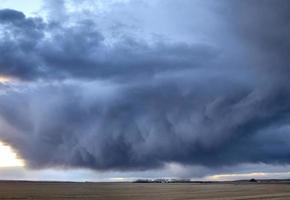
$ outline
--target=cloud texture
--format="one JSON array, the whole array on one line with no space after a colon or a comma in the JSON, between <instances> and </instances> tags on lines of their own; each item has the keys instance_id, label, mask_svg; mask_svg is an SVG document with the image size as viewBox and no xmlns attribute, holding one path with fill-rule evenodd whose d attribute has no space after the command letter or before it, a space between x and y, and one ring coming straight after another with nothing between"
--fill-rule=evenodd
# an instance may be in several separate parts
<instances>
[{"instance_id":1,"label":"cloud texture","mask_svg":"<svg viewBox=\"0 0 290 200\"><path fill-rule=\"evenodd\" d=\"M184 28L171 40L165 37L150 37L141 31L139 36L134 35L131 29L126 26L126 20L122 18L120 24L113 20L114 14L130 7L138 7L142 1L123 4L114 12L110 11L111 29L100 26L94 18L95 14L68 12L63 14L63 22L58 18L27 17L21 12L9 9L0 10L0 74L19 81L2 84L0 92L0 138L14 147L30 167L38 168L55 167L82 167L100 170L144 170L162 167L169 163L178 163L186 165L198 165L212 168L247 163L290 164L290 144L289 120L290 106L290 89L287 77L289 70L289 39L290 31L288 27L289 15L287 9L290 5L287 0L235 1L223 1L218 5L212 1L208 0L199 13L201 19L205 14L212 22L194 22L193 27L201 27L206 39L199 42L178 40L185 33L195 35L195 30ZM179 5L186 13L181 16L175 13L179 17L189 20L191 14L185 9L201 1L183 1ZM171 10L172 1L159 1L151 6ZM222 22L216 34L210 27L217 15ZM59 13L58 6L50 6L54 13ZM148 13L139 17L145 20ZM108 35L111 31L113 26L114 34Z\"/></svg>"}]
</instances>

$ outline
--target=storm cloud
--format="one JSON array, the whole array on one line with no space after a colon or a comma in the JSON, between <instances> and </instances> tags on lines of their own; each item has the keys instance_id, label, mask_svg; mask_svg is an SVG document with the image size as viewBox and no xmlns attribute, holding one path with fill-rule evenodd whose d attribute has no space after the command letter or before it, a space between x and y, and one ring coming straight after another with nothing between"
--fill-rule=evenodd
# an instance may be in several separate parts
<instances>
[{"instance_id":1,"label":"storm cloud","mask_svg":"<svg viewBox=\"0 0 290 200\"><path fill-rule=\"evenodd\" d=\"M203 166L213 168L251 163L280 164L290 164L290 128L289 123L290 103L290 89L287 77L289 61L288 55L290 30L288 26L289 16L287 9L290 5L286 0L272 1L268 0L234 1L223 1L218 5L209 0L204 8L213 13L212 18L219 17L223 22L215 35L209 27L215 20L208 24L199 22L197 27L206 26L204 34L210 39L199 42L184 42L177 39L169 40L163 37L137 37L122 23L112 22L115 33L113 38L94 20L95 14L66 13L63 21L57 18L28 17L18 11L6 9L0 11L1 32L0 47L0 74L17 80L1 84L0 107L0 139L13 146L31 168L65 167L70 168L88 168L98 170L146 170L164 167L168 163ZM181 1L180 6L186 10L195 1ZM164 9L171 10L172 1L168 1ZM188 20L190 16L190 12L181 16ZM187 35L194 34L194 30L187 30ZM129 2L126 6L139 6Z\"/></svg>"},{"instance_id":2,"label":"storm cloud","mask_svg":"<svg viewBox=\"0 0 290 200\"><path fill-rule=\"evenodd\" d=\"M110 44L102 34L98 31L97 26L92 20L82 20L70 25L54 21L46 23L40 18L26 18L23 13L11 10L1 10L0 15L3 32L1 40L0 50L2 53L0 64L2 74L23 79L23 80L45 78L51 79L80 78L92 79L97 78L127 78L139 76L151 76L160 71L180 70L186 68L193 68L206 63L205 58L209 61L213 59L217 53L213 47L204 44L191 44L179 43L167 44L162 41L157 41L150 45L144 41L133 38L129 35L120 37L115 44Z\"/></svg>"}]
</instances>

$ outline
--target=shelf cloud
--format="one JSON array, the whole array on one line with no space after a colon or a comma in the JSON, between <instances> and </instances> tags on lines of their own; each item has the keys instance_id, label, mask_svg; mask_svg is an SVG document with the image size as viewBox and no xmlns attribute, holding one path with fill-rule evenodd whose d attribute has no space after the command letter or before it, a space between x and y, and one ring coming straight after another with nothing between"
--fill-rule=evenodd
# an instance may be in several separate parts
<instances>
[{"instance_id":1,"label":"shelf cloud","mask_svg":"<svg viewBox=\"0 0 290 200\"><path fill-rule=\"evenodd\" d=\"M95 170L140 171L161 168L171 163L202 166L212 168L259 163L279 165L286 165L290 163L290 128L289 123L290 103L290 90L288 78L290 60L288 56L290 48L289 10L290 4L287 0L259 0L222 1L218 3L210 0L204 1L181 0L179 6L184 15L173 9L175 1L165 1L161 0L152 5L143 1L112 2L112 9L97 13L90 11L69 11L64 0L62 6L55 2L45 6L51 10L47 16L27 16L20 11L9 9L0 9L0 76L13 78L17 80L0 84L0 139L12 146L31 168L48 168L53 167L76 168L87 168ZM150 9L160 10L158 23L168 31L168 35L159 32L159 27L150 26L152 21ZM180 23L177 32L170 32L174 24L165 11L171 12L175 19L182 19L189 23ZM133 13L144 5L146 9L139 13L134 21L118 14L125 13ZM195 14L188 11L189 6L198 10ZM208 20L192 20L197 16ZM193 39L184 40L192 35Z\"/></svg>"}]
</instances>

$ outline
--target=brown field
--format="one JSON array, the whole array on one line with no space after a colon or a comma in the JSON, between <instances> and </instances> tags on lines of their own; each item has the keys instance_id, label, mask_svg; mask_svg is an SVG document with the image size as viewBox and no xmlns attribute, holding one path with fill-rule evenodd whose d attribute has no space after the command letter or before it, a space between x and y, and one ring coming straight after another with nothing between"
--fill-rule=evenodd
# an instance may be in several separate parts
<instances>
[{"instance_id":1,"label":"brown field","mask_svg":"<svg viewBox=\"0 0 290 200\"><path fill-rule=\"evenodd\" d=\"M189 183L181 184L157 184L115 183L60 183L16 182L0 182L0 200L10 199L36 199L34 200L55 199L60 200L65 199L84 200L88 199L113 200L181 200L198 199L227 200L262 199L285 200L290 200L290 184L253 184L245 183L193 184Z\"/></svg>"}]
</instances>

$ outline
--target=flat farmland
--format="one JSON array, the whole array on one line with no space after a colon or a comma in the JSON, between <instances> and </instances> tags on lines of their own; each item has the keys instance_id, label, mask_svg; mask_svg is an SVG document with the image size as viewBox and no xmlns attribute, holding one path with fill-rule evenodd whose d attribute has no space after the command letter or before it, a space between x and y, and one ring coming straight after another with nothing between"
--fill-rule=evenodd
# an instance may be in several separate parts
<instances>
[{"instance_id":1,"label":"flat farmland","mask_svg":"<svg viewBox=\"0 0 290 200\"><path fill-rule=\"evenodd\" d=\"M146 183L147 184L127 183L64 183L42 182L0 182L0 200L22 199L31 200L44 200L53 199L60 200L64 199L85 200L99 199L102 200L190 200L198 199L201 200L205 199L218 200L233 200L256 199L290 200L290 184L272 184L228 183L224 184L220 183L216 184L194 184L190 183L168 184Z\"/></svg>"}]
</instances>

